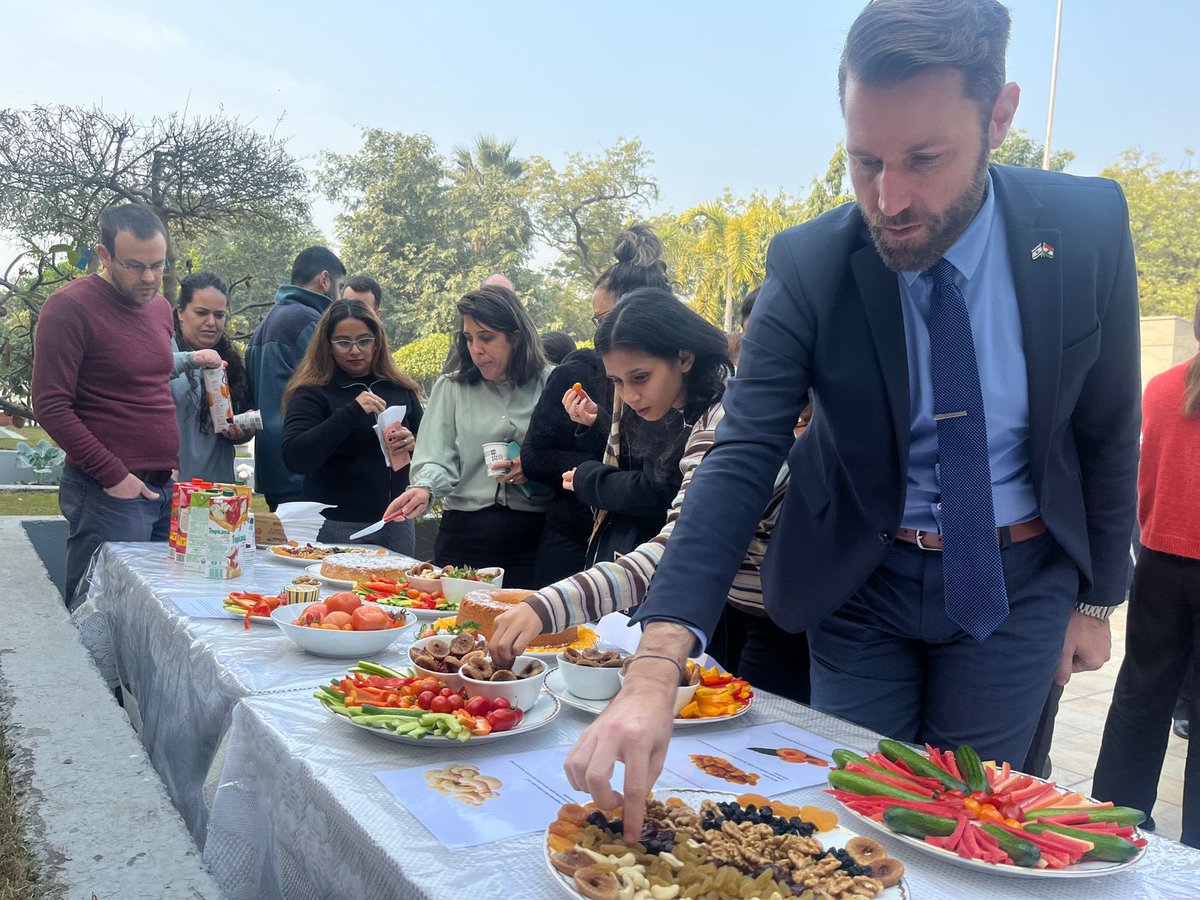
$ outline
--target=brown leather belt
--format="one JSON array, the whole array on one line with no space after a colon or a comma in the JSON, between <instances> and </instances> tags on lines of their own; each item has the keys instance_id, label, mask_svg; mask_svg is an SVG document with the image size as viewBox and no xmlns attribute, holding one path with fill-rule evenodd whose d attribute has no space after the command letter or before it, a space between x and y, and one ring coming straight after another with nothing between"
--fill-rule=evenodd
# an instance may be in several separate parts
<instances>
[{"instance_id":1,"label":"brown leather belt","mask_svg":"<svg viewBox=\"0 0 1200 900\"><path fill-rule=\"evenodd\" d=\"M997 529L997 540L1002 547L1022 542L1045 533L1048 529L1041 517L1025 522L1003 527ZM926 551L939 552L943 551L943 541L939 533L902 527L897 529L894 539L913 544Z\"/></svg>"}]
</instances>

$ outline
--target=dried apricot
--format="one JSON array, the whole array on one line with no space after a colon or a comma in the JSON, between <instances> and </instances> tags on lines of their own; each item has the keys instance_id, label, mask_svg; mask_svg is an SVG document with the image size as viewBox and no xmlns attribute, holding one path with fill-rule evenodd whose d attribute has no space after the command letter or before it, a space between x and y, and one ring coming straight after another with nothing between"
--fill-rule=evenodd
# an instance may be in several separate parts
<instances>
[{"instance_id":1,"label":"dried apricot","mask_svg":"<svg viewBox=\"0 0 1200 900\"><path fill-rule=\"evenodd\" d=\"M559 835L574 839L578 834L580 830L578 825L572 822L557 819L548 826L548 832L552 835Z\"/></svg>"},{"instance_id":2,"label":"dried apricot","mask_svg":"<svg viewBox=\"0 0 1200 900\"><path fill-rule=\"evenodd\" d=\"M798 812L801 819L814 825L822 832L831 830L838 825L838 817L835 812L813 806L802 806Z\"/></svg>"},{"instance_id":3,"label":"dried apricot","mask_svg":"<svg viewBox=\"0 0 1200 900\"><path fill-rule=\"evenodd\" d=\"M579 804L570 803L562 806L558 812L557 817L560 820L572 823L579 826L585 825L589 814L587 810Z\"/></svg>"},{"instance_id":4,"label":"dried apricot","mask_svg":"<svg viewBox=\"0 0 1200 900\"><path fill-rule=\"evenodd\" d=\"M548 839L548 846L552 852L564 852L570 850L575 847L575 841L571 838L558 834L551 833Z\"/></svg>"}]
</instances>

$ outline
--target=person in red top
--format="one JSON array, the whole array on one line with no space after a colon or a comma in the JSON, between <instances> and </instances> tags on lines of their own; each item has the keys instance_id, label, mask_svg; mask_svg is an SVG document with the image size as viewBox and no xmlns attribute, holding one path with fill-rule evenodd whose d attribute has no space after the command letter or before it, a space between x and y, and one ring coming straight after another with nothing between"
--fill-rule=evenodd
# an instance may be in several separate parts
<instances>
[{"instance_id":1,"label":"person in red top","mask_svg":"<svg viewBox=\"0 0 1200 900\"><path fill-rule=\"evenodd\" d=\"M1091 791L1096 798L1152 812L1171 725L1172 711L1186 672L1192 673L1183 693L1189 698L1189 720L1200 723L1200 669L1188 666L1189 658L1200 657L1200 352L1193 359L1150 379L1143 396L1142 447L1138 481L1142 552L1137 557L1126 628L1126 650L1105 727ZM1200 848L1200 740L1189 739L1184 781L1182 843ZM1194 316L1194 333L1200 341L1200 303Z\"/></svg>"},{"instance_id":2,"label":"person in red top","mask_svg":"<svg viewBox=\"0 0 1200 900\"><path fill-rule=\"evenodd\" d=\"M104 271L70 282L47 299L40 314L35 339L31 401L39 422L66 454L58 501L69 526L65 596L69 605L94 551L105 541L166 541L169 521L172 473L178 466L179 433L168 379L189 367L220 367L221 359L212 349L172 355L172 308L160 292L167 247L166 229L151 209L134 203L107 209L100 217L101 241L96 250Z\"/></svg>"}]
</instances>

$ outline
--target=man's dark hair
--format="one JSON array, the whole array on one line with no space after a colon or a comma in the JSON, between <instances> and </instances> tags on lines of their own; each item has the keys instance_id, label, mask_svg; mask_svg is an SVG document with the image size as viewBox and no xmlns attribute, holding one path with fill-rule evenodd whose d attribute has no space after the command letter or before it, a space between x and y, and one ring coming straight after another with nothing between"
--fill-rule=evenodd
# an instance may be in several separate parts
<instances>
[{"instance_id":1,"label":"man's dark hair","mask_svg":"<svg viewBox=\"0 0 1200 900\"><path fill-rule=\"evenodd\" d=\"M978 104L987 115L1005 83L1005 57L1011 22L1008 10L997 0L874 0L860 13L848 32L839 67L839 100L844 104L847 79L851 77L864 84L884 87L897 84L928 70L948 67L962 72L964 95Z\"/></svg>"},{"instance_id":2,"label":"man's dark hair","mask_svg":"<svg viewBox=\"0 0 1200 900\"><path fill-rule=\"evenodd\" d=\"M110 255L115 254L115 239L118 232L127 231L139 240L150 240L156 235L162 235L165 240L169 240L166 228L157 215L148 207L141 204L130 203L119 206L109 207L101 213L99 222L102 243Z\"/></svg>"},{"instance_id":3,"label":"man's dark hair","mask_svg":"<svg viewBox=\"0 0 1200 900\"><path fill-rule=\"evenodd\" d=\"M559 331L551 331L540 336L544 355L549 363L557 365L569 354L576 349L576 344L573 338L565 332Z\"/></svg>"},{"instance_id":4,"label":"man's dark hair","mask_svg":"<svg viewBox=\"0 0 1200 900\"><path fill-rule=\"evenodd\" d=\"M368 275L356 275L345 281L343 287L348 288L359 293L364 293L368 292L372 294L376 308L381 307L383 294L382 288L376 279Z\"/></svg>"},{"instance_id":5,"label":"man's dark hair","mask_svg":"<svg viewBox=\"0 0 1200 900\"><path fill-rule=\"evenodd\" d=\"M337 278L346 275L346 269L338 257L330 250L322 246L313 246L302 251L296 258L293 264L291 275L291 284L302 287L311 283L319 276L322 271L328 271L332 277Z\"/></svg>"},{"instance_id":6,"label":"man's dark hair","mask_svg":"<svg viewBox=\"0 0 1200 900\"><path fill-rule=\"evenodd\" d=\"M740 308L740 315L743 331L750 316L761 289L761 285L747 293L743 299Z\"/></svg>"}]
</instances>

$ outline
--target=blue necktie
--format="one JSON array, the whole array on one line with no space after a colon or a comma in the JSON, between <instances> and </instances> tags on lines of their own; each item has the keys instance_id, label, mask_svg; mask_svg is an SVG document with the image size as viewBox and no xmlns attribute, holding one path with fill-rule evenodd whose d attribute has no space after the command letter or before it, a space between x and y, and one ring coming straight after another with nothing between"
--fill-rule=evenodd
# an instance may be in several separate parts
<instances>
[{"instance_id":1,"label":"blue necktie","mask_svg":"<svg viewBox=\"0 0 1200 900\"><path fill-rule=\"evenodd\" d=\"M985 415L975 348L965 299L954 280L955 266L943 258L924 273L932 278L933 286L928 322L935 419L938 437L938 466L945 603L949 618L982 643L1007 618L1009 609L995 521Z\"/></svg>"}]
</instances>

